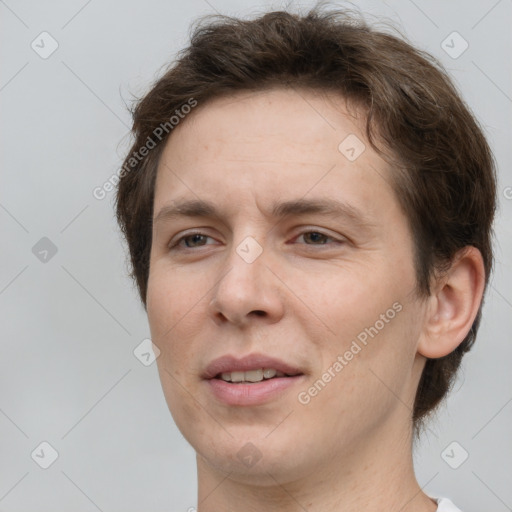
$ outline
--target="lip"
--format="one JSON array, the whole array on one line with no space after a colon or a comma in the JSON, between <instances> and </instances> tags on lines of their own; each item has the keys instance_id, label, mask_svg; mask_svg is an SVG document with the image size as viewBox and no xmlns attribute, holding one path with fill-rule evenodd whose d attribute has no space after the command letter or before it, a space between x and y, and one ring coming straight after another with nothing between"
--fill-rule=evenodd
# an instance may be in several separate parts
<instances>
[{"instance_id":1,"label":"lip","mask_svg":"<svg viewBox=\"0 0 512 512\"><path fill-rule=\"evenodd\" d=\"M264 404L275 400L287 390L305 380L306 376L300 369L278 359L259 354L253 354L240 358L230 355L224 356L213 361L208 365L203 376L210 392L222 403L232 406L251 406ZM248 371L257 368L272 368L292 376L284 377L277 377L254 383L232 383L216 378L219 373L237 371Z\"/></svg>"},{"instance_id":2,"label":"lip","mask_svg":"<svg viewBox=\"0 0 512 512\"><path fill-rule=\"evenodd\" d=\"M226 355L212 361L206 368L202 377L205 379L212 379L222 372L245 371L262 368L271 368L289 375L295 375L304 373L300 369L289 364L281 360L267 356L263 354L250 354L239 359L232 355Z\"/></svg>"}]
</instances>

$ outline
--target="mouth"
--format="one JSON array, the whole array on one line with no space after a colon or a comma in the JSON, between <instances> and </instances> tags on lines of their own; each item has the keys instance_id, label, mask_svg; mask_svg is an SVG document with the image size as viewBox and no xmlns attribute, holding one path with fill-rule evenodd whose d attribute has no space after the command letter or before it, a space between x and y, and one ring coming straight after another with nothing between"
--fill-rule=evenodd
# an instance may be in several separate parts
<instances>
[{"instance_id":1,"label":"mouth","mask_svg":"<svg viewBox=\"0 0 512 512\"><path fill-rule=\"evenodd\" d=\"M287 374L274 368L262 368L246 371L238 371L224 372L217 374L214 378L235 384L248 383L256 383L277 378L294 377L298 375L302 375L302 373L291 374Z\"/></svg>"},{"instance_id":2,"label":"mouth","mask_svg":"<svg viewBox=\"0 0 512 512\"><path fill-rule=\"evenodd\" d=\"M239 358L233 355L226 355L213 360L206 368L202 376L205 379L220 379L225 381L234 383L247 382L260 382L267 379L291 377L303 374L302 370L298 367L279 359L261 354L250 354Z\"/></svg>"},{"instance_id":3,"label":"mouth","mask_svg":"<svg viewBox=\"0 0 512 512\"><path fill-rule=\"evenodd\" d=\"M300 369L279 359L273 358L260 354L252 354L241 358L237 358L233 356L224 356L213 361L208 365L203 376L210 391L218 401L231 406L246 406L263 404L274 401L283 395L285 391L305 379L305 373Z\"/></svg>"}]
</instances>

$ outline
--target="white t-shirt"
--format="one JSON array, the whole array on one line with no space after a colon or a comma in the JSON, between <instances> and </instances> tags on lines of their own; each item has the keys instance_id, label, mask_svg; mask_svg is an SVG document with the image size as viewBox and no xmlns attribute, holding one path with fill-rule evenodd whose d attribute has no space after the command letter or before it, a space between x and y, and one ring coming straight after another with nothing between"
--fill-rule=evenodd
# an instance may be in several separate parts
<instances>
[{"instance_id":1,"label":"white t-shirt","mask_svg":"<svg viewBox=\"0 0 512 512\"><path fill-rule=\"evenodd\" d=\"M437 512L461 512L460 509L455 506L452 502L452 501L446 498L438 497L440 498L432 497L437 503L438 505Z\"/></svg>"}]
</instances>

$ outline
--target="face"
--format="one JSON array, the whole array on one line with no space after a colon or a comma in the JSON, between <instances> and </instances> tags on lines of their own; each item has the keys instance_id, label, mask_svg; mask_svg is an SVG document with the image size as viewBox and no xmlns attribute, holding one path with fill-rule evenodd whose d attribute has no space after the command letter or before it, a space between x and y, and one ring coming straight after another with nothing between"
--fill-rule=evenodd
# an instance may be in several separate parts
<instances>
[{"instance_id":1,"label":"face","mask_svg":"<svg viewBox=\"0 0 512 512\"><path fill-rule=\"evenodd\" d=\"M244 481L263 480L270 473L281 482L313 473L320 474L387 438L391 432L407 435L412 402L422 367L417 351L424 305L416 298L412 240L407 221L390 186L391 170L370 147L363 134L363 118L347 111L344 100L333 95L277 89L233 95L201 105L173 131L161 158L156 181L153 236L147 297L147 309L152 338L161 351L157 363L165 397L177 426L196 451L201 464Z\"/></svg>"}]
</instances>

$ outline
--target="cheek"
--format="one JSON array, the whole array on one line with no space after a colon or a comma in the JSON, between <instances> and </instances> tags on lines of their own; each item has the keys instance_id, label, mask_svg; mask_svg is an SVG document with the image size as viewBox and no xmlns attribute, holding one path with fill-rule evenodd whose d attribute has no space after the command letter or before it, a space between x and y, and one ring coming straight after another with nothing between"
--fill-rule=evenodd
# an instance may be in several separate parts
<instances>
[{"instance_id":1,"label":"cheek","mask_svg":"<svg viewBox=\"0 0 512 512\"><path fill-rule=\"evenodd\" d=\"M322 294L316 291L316 296L322 298L315 303L329 330L324 338L317 338L322 364L314 378L329 382L314 400L319 411L334 406L340 409L336 413L349 415L357 412L364 417L384 414L387 407L392 407L391 401L396 401L395 393L400 397L402 388L409 379L416 351L416 343L419 335L421 310L417 302L411 300L409 292L414 283L414 273L404 272L401 279L396 279L396 269L393 275L383 264L382 272L347 274L335 280L331 279ZM315 293L311 287L307 296L313 298Z\"/></svg>"},{"instance_id":2,"label":"cheek","mask_svg":"<svg viewBox=\"0 0 512 512\"><path fill-rule=\"evenodd\" d=\"M187 314L193 314L193 306L199 302L201 294L197 292L194 294L189 291L194 289L193 283L193 279L185 280L181 280L176 272L155 265L151 271L148 282L147 297L147 314L152 334L158 338L166 338L172 335L174 332L186 318Z\"/></svg>"},{"instance_id":3,"label":"cheek","mask_svg":"<svg viewBox=\"0 0 512 512\"><path fill-rule=\"evenodd\" d=\"M168 278L164 277L161 278L157 272L152 272L148 281L147 300L147 315L153 343L157 345L161 352L157 361L162 376L165 368L174 374L175 368L179 368L180 359L183 355L177 346L173 339L177 339L176 333L180 325L180 320L183 316L183 304L177 292L177 288L171 286ZM168 382L167 385L172 385L172 382Z\"/></svg>"},{"instance_id":4,"label":"cheek","mask_svg":"<svg viewBox=\"0 0 512 512\"><path fill-rule=\"evenodd\" d=\"M356 335L341 335L337 341L324 349L322 369L303 391L314 394L309 404L303 406L303 422L311 422L313 428L319 425L332 431L332 435L344 435L348 439L356 440L367 435L370 430L377 429L393 414L403 408L405 403L409 402L409 386L414 356L414 329L408 316L412 313L404 308L379 331L359 331L367 334L366 344L359 341ZM357 333L358 328L353 328L352 332ZM375 320L368 326L373 328Z\"/></svg>"},{"instance_id":5,"label":"cheek","mask_svg":"<svg viewBox=\"0 0 512 512\"><path fill-rule=\"evenodd\" d=\"M161 385L166 403L175 423L188 442L194 445L194 440L205 433L200 431L204 428L203 422L198 420L204 417L205 411L197 400L190 398L194 395L189 390L185 377L177 371L177 366L170 368L168 362L168 358L164 360L160 357L157 362Z\"/></svg>"},{"instance_id":6,"label":"cheek","mask_svg":"<svg viewBox=\"0 0 512 512\"><path fill-rule=\"evenodd\" d=\"M343 343L335 344L337 349L343 349L344 345L359 335L369 337L367 330L379 322L378 327L382 328L380 316L389 310L386 321L396 313L392 306L401 296L394 286L384 282L382 277L386 274L379 275L376 268L372 273L362 266L356 271L344 268L337 268L330 270L326 279L320 280L312 278L302 279L300 294L304 303L310 311L315 313L316 320L331 340L338 340Z\"/></svg>"},{"instance_id":7,"label":"cheek","mask_svg":"<svg viewBox=\"0 0 512 512\"><path fill-rule=\"evenodd\" d=\"M198 313L200 307L205 307L199 300L204 292L195 297L190 293L183 293L187 285L176 278L176 274L165 270L159 272L159 268L154 268L150 273L147 295L147 314L153 343L157 345L160 350L160 354L156 361L163 391L169 409L176 423L180 429L190 423L192 418L198 417L201 412L198 404L191 400L188 392L191 376L191 369L195 367L193 356L196 351L193 341L197 334L198 325L193 320ZM174 275L172 279L168 276Z\"/></svg>"},{"instance_id":8,"label":"cheek","mask_svg":"<svg viewBox=\"0 0 512 512\"><path fill-rule=\"evenodd\" d=\"M207 304L209 299L206 293L207 287L203 285L201 279L192 275L180 276L179 272L156 266L150 273L147 296L147 313L152 339L161 351L158 361L162 367L166 369L179 379L189 379L188 371L192 371L197 368L197 356L200 349L197 345L204 336L204 320L207 316Z\"/></svg>"}]
</instances>

